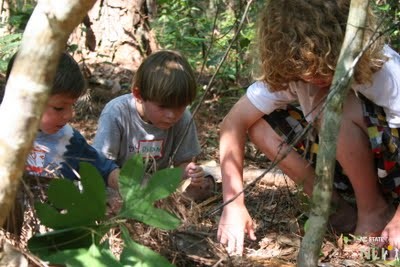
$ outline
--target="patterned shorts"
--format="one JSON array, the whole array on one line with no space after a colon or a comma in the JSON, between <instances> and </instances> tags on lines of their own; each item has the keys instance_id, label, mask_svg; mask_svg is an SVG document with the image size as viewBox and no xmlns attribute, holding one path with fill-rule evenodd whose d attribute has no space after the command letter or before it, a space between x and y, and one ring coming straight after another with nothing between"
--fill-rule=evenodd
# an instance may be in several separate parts
<instances>
[{"instance_id":1,"label":"patterned shorts","mask_svg":"<svg viewBox=\"0 0 400 267\"><path fill-rule=\"evenodd\" d=\"M387 123L385 113L382 107L376 105L361 95L360 98L362 103L364 118L368 127L368 132L371 148L374 154L376 170L383 192L387 194L391 194L396 203L400 202L400 129L396 128L390 128ZM263 118L273 127L275 131L285 139L288 143L295 139L297 134L303 130L307 123L300 109L289 105L286 110L277 110ZM294 149L301 154L315 167L318 148L318 136L313 128L305 138L294 145ZM337 161L334 178L334 184L337 189L341 191L352 191L351 184Z\"/></svg>"}]
</instances>

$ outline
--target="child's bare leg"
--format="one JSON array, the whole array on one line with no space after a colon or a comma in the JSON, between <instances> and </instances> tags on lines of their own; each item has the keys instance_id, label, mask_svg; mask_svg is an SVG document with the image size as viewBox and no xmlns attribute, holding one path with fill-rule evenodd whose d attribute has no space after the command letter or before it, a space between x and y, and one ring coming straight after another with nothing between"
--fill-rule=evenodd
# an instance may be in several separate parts
<instances>
[{"instance_id":1,"label":"child's bare leg","mask_svg":"<svg viewBox=\"0 0 400 267\"><path fill-rule=\"evenodd\" d=\"M264 119L261 119L253 125L248 131L251 141L271 160L280 160L288 149L288 145L285 144L282 139L275 131ZM310 163L303 158L295 150L291 150L287 156L278 164L279 168L297 184L302 184L304 191L307 195L311 196L313 188L315 173Z\"/></svg>"},{"instance_id":2,"label":"child's bare leg","mask_svg":"<svg viewBox=\"0 0 400 267\"><path fill-rule=\"evenodd\" d=\"M284 152L287 150L288 146L283 141L283 140L265 120L261 119L249 129L249 136L252 142L271 160L282 158ZM308 161L307 161L295 151L291 150L287 157L281 161L278 165L281 170L292 179L295 183L303 185L303 190L308 196L312 196L315 175L315 171ZM343 232L350 232L354 230L355 223L357 219L355 209L339 196L339 194L334 190L332 194L332 202L335 203L335 213L330 217L329 221L331 225L336 231ZM280 152L280 156L275 156Z\"/></svg>"},{"instance_id":3,"label":"child's bare leg","mask_svg":"<svg viewBox=\"0 0 400 267\"><path fill-rule=\"evenodd\" d=\"M355 233L360 234L367 234L376 233L382 230L391 218L393 214L385 200L378 184L378 179L376 169L374 165L373 154L370 148L369 139L367 133L367 127L363 118L361 102L355 95L351 93L346 100L344 107L340 131L338 137L337 154L337 158L344 170L344 171L349 178L354 190L358 209L358 219Z\"/></svg>"}]
</instances>

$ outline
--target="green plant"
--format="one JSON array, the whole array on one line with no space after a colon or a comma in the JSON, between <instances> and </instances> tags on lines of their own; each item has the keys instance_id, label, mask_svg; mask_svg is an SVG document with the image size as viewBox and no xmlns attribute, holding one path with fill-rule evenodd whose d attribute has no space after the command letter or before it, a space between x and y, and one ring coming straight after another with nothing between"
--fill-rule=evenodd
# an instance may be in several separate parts
<instances>
[{"instance_id":1,"label":"green plant","mask_svg":"<svg viewBox=\"0 0 400 267\"><path fill-rule=\"evenodd\" d=\"M128 230L124 225L125 219L132 218L152 226L168 230L174 229L181 223L178 218L164 210L154 207L154 202L168 196L175 191L180 182L181 169L177 168L164 169L155 173L144 186L142 181L145 174L145 167L141 156L137 155L125 163L121 170L119 181L120 194L123 200L123 205L117 216L109 220L105 221L106 201L105 187L101 177L95 168L87 163L81 163L80 172L82 187L82 192L68 180L62 179L56 179L51 182L47 193L50 204L37 202L35 206L38 217L42 224L53 229L53 230L44 234L37 234L28 241L29 250L44 260L54 264L63 264L70 266L173 266L165 258L148 248L135 242L130 238ZM111 252L108 242L100 242L109 229L117 226L120 228L125 245L118 261Z\"/></svg>"},{"instance_id":2,"label":"green plant","mask_svg":"<svg viewBox=\"0 0 400 267\"><path fill-rule=\"evenodd\" d=\"M31 15L33 11L34 7L32 4L26 3L20 3L18 0L10 9L10 17L6 23L6 24L12 28L12 33L0 37L0 72L6 72L8 62L11 57L17 50L21 42L22 34Z\"/></svg>"},{"instance_id":3,"label":"green plant","mask_svg":"<svg viewBox=\"0 0 400 267\"><path fill-rule=\"evenodd\" d=\"M34 5L30 4L24 4L22 5L18 5L10 9L10 17L8 23L10 25L17 31L21 31L25 30L25 28L34 9Z\"/></svg>"},{"instance_id":4,"label":"green plant","mask_svg":"<svg viewBox=\"0 0 400 267\"><path fill-rule=\"evenodd\" d=\"M193 67L198 70L202 70L203 65L208 73L212 73L222 58L237 29L238 24L244 11L245 1L239 1L236 7L230 6L231 2L221 1L211 1L171 0L173 1L158 0L159 10L159 16L152 24L152 28L155 29L157 39L161 46L165 48L181 50L188 58ZM262 1L258 1L252 5L244 27L243 27L224 64L217 76L222 81L232 81L236 82L240 77L249 76L251 64L249 64L251 52L250 47L251 41L254 39L256 14Z\"/></svg>"},{"instance_id":5,"label":"green plant","mask_svg":"<svg viewBox=\"0 0 400 267\"><path fill-rule=\"evenodd\" d=\"M389 40L390 44L393 48L399 52L400 52L400 29L399 31L400 23L400 4L398 0L386 0L385 3L377 6L379 10L383 15L384 16L380 16L384 19L384 25L387 30L389 34Z\"/></svg>"},{"instance_id":6,"label":"green plant","mask_svg":"<svg viewBox=\"0 0 400 267\"><path fill-rule=\"evenodd\" d=\"M17 50L20 44L22 36L22 33L15 33L13 34L7 35L0 37L0 70L1 72L5 72L7 68L8 62L11 57Z\"/></svg>"}]
</instances>

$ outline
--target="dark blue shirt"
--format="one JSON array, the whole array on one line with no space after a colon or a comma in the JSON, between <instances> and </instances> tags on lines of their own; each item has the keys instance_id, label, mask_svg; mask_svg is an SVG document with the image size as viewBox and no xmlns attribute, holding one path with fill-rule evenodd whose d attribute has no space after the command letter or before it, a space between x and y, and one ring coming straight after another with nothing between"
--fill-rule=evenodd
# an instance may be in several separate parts
<instances>
[{"instance_id":1,"label":"dark blue shirt","mask_svg":"<svg viewBox=\"0 0 400 267\"><path fill-rule=\"evenodd\" d=\"M106 184L109 173L118 167L113 161L106 158L87 143L85 139L79 132L69 125L66 125L55 134L46 134L42 132L38 132L31 152L28 157L26 167L29 174L50 177L59 177L66 178L70 180L74 180L78 179L79 167L79 162L87 162L95 166L102 176Z\"/></svg>"}]
</instances>

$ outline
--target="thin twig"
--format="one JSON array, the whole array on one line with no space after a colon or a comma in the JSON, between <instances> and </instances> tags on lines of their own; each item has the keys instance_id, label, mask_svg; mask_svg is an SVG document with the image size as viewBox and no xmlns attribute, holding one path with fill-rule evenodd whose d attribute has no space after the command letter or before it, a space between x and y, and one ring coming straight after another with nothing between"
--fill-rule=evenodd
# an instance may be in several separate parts
<instances>
[{"instance_id":1,"label":"thin twig","mask_svg":"<svg viewBox=\"0 0 400 267\"><path fill-rule=\"evenodd\" d=\"M214 18L212 30L211 35L211 39L207 50L204 56L204 58L199 74L197 79L197 83L199 82L200 78L201 77L205 67L208 56L213 46L214 42L215 32L217 20L219 13L219 5L217 5L216 12Z\"/></svg>"},{"instance_id":2,"label":"thin twig","mask_svg":"<svg viewBox=\"0 0 400 267\"><path fill-rule=\"evenodd\" d=\"M181 139L171 157L170 158L170 165L173 165L173 162L176 154L182 144L183 140L187 133L189 129L189 128L193 122L194 118L198 111L205 98L211 87L215 79L215 78L226 59L230 51L240 32L243 25L245 19L249 11L249 9L253 1L254 0L248 0L247 4L240 22L237 30L224 55L218 65L205 90L205 91L200 100L198 105L196 107L192 114L192 118L188 125L186 127Z\"/></svg>"}]
</instances>

